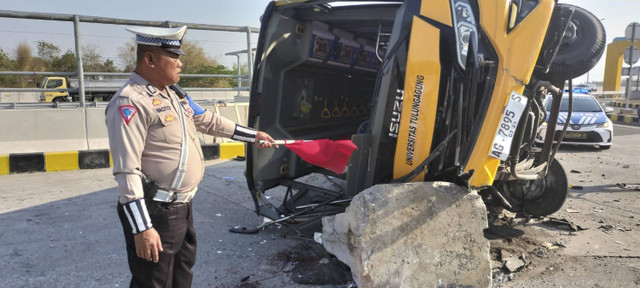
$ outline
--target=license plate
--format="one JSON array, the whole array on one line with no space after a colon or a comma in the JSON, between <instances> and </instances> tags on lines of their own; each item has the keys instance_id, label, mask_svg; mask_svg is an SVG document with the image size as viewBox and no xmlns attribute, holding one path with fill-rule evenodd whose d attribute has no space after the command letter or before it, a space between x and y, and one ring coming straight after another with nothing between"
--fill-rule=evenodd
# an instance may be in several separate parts
<instances>
[{"instance_id":1,"label":"license plate","mask_svg":"<svg viewBox=\"0 0 640 288\"><path fill-rule=\"evenodd\" d=\"M566 132L564 138L567 139L575 139L584 140L587 138L587 134L584 132Z\"/></svg>"},{"instance_id":2,"label":"license plate","mask_svg":"<svg viewBox=\"0 0 640 288\"><path fill-rule=\"evenodd\" d=\"M505 161L509 155L514 134L527 103L527 97L524 96L514 91L511 94L508 102L506 106L496 133L490 153L490 156L501 160Z\"/></svg>"}]
</instances>

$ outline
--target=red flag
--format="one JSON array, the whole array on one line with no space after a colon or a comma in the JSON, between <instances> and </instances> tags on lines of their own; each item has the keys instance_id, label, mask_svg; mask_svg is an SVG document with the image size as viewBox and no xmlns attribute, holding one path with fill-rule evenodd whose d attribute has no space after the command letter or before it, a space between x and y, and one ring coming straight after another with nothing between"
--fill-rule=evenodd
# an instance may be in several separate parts
<instances>
[{"instance_id":1,"label":"red flag","mask_svg":"<svg viewBox=\"0 0 640 288\"><path fill-rule=\"evenodd\" d=\"M354 149L357 149L356 145L350 140L340 140L334 141L327 139L319 139L317 140L284 140L284 145L304 160L310 163L330 170L337 174L341 174L344 172L350 156Z\"/></svg>"}]
</instances>

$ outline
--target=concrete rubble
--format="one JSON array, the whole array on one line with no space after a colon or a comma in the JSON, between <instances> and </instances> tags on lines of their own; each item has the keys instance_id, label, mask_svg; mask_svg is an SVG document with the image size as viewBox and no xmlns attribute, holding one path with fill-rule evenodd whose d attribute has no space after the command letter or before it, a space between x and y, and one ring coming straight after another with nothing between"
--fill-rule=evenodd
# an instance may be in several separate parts
<instances>
[{"instance_id":1,"label":"concrete rubble","mask_svg":"<svg viewBox=\"0 0 640 288\"><path fill-rule=\"evenodd\" d=\"M483 234L483 229L487 228L486 208L478 194L468 192L467 188L444 182L420 182L413 183L377 185L366 190L355 196L347 210L343 213L323 218L322 242L325 249L351 268L351 273L358 287L491 287L491 259L489 253L489 243Z\"/></svg>"}]
</instances>

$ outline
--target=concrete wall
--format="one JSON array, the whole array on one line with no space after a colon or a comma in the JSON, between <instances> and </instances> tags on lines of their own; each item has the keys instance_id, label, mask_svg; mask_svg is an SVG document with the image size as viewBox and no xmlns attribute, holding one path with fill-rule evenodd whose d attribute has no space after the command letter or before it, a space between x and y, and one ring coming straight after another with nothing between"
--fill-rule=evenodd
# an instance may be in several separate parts
<instances>
[{"instance_id":1,"label":"concrete wall","mask_svg":"<svg viewBox=\"0 0 640 288\"><path fill-rule=\"evenodd\" d=\"M0 154L35 152L62 151L88 149L87 140L87 130L85 127L85 109L45 109L33 110L30 109L26 110L6 110L0 111L0 117L5 121L0 127L1 142L0 140Z\"/></svg>"},{"instance_id":2,"label":"concrete wall","mask_svg":"<svg viewBox=\"0 0 640 288\"><path fill-rule=\"evenodd\" d=\"M40 93L38 92L0 92L0 103L29 103L38 102L40 101L39 97Z\"/></svg>"},{"instance_id":3,"label":"concrete wall","mask_svg":"<svg viewBox=\"0 0 640 288\"><path fill-rule=\"evenodd\" d=\"M36 109L0 110L0 119L3 119L3 123L0 127L0 155L16 153L30 153L64 151L109 149L104 112L104 108L72 108L68 109ZM246 125L248 112L248 103L232 103L225 106L218 105L212 106L205 106L206 109L211 109L236 122ZM200 135L201 143L205 144L230 142L226 139L219 139L206 135Z\"/></svg>"}]
</instances>

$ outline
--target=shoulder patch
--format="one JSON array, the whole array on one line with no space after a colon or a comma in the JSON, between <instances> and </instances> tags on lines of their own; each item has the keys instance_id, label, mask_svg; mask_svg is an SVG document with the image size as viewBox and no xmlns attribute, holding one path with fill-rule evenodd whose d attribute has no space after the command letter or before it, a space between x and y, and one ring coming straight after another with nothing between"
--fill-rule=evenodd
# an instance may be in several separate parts
<instances>
[{"instance_id":1,"label":"shoulder patch","mask_svg":"<svg viewBox=\"0 0 640 288\"><path fill-rule=\"evenodd\" d=\"M121 114L126 124L128 125L133 118L137 111L136 107L132 105L120 105L119 108Z\"/></svg>"}]
</instances>

